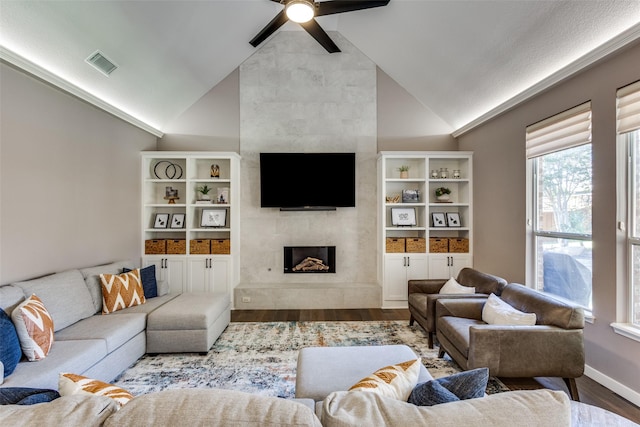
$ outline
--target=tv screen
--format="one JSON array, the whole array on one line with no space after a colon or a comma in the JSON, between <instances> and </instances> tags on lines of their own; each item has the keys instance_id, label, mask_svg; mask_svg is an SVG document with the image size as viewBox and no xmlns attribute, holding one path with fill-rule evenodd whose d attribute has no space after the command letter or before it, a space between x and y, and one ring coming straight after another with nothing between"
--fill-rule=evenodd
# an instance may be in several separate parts
<instances>
[{"instance_id":1,"label":"tv screen","mask_svg":"<svg viewBox=\"0 0 640 427\"><path fill-rule=\"evenodd\" d=\"M260 172L261 208L308 209L317 209L355 206L355 153L260 153Z\"/></svg>"}]
</instances>

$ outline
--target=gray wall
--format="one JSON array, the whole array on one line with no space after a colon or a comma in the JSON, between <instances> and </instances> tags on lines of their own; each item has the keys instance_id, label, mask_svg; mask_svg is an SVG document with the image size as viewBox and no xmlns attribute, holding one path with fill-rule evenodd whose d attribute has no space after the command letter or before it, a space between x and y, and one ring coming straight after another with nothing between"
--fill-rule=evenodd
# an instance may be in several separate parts
<instances>
[{"instance_id":1,"label":"gray wall","mask_svg":"<svg viewBox=\"0 0 640 427\"><path fill-rule=\"evenodd\" d=\"M140 259L140 151L157 148L155 137L3 63L0 67L0 196L0 284L72 268L99 264L119 259Z\"/></svg>"},{"instance_id":2,"label":"gray wall","mask_svg":"<svg viewBox=\"0 0 640 427\"><path fill-rule=\"evenodd\" d=\"M474 234L474 261L477 268L503 276L510 281L521 282L525 281L525 223L526 219L525 202L525 127L540 120L586 101L592 100L593 120L593 310L595 322L585 326L586 365L640 393L640 343L615 334L609 324L624 320L624 310L616 311L616 295L624 295L627 282L625 272L616 270L617 257L623 257L616 244L616 158L615 101L616 89L640 78L640 45L636 45L553 88L503 115L469 132L458 138L460 150L474 150Z\"/></svg>"}]
</instances>

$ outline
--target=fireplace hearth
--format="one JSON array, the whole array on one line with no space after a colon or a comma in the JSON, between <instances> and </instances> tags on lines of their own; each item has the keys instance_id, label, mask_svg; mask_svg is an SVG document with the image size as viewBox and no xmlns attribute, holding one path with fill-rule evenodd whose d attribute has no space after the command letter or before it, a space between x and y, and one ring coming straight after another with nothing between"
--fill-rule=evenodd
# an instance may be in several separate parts
<instances>
[{"instance_id":1,"label":"fireplace hearth","mask_svg":"<svg viewBox=\"0 0 640 427\"><path fill-rule=\"evenodd\" d=\"M284 273L336 273L335 262L336 246L288 246L284 248Z\"/></svg>"}]
</instances>

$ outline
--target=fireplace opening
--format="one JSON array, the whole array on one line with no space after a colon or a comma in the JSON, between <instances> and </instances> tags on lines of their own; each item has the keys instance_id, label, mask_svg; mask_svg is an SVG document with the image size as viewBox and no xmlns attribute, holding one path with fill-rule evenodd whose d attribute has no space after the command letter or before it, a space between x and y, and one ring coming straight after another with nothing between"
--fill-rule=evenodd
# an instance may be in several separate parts
<instances>
[{"instance_id":1,"label":"fireplace opening","mask_svg":"<svg viewBox=\"0 0 640 427\"><path fill-rule=\"evenodd\" d=\"M335 273L335 256L336 246L297 246L295 247L284 247L284 273Z\"/></svg>"}]
</instances>

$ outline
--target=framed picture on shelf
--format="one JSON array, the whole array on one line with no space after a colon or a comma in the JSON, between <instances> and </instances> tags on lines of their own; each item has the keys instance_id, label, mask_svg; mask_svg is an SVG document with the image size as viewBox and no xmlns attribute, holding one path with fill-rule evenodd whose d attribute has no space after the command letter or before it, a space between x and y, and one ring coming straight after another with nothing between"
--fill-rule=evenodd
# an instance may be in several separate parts
<instances>
[{"instance_id":1,"label":"framed picture on shelf","mask_svg":"<svg viewBox=\"0 0 640 427\"><path fill-rule=\"evenodd\" d=\"M160 229L164 229L168 227L169 218L169 214L167 213L156 213L155 216L153 228Z\"/></svg>"},{"instance_id":2,"label":"framed picture on shelf","mask_svg":"<svg viewBox=\"0 0 640 427\"><path fill-rule=\"evenodd\" d=\"M200 227L225 227L226 223L226 209L203 209L202 211L201 222Z\"/></svg>"},{"instance_id":3,"label":"framed picture on shelf","mask_svg":"<svg viewBox=\"0 0 640 427\"><path fill-rule=\"evenodd\" d=\"M433 227L447 227L447 221L446 223L445 213L439 212L434 212L436 213L432 213L432 219Z\"/></svg>"},{"instance_id":4,"label":"framed picture on shelf","mask_svg":"<svg viewBox=\"0 0 640 427\"><path fill-rule=\"evenodd\" d=\"M460 227L461 225L459 213L455 212L448 212L446 213L447 225L449 227Z\"/></svg>"},{"instance_id":5,"label":"framed picture on shelf","mask_svg":"<svg viewBox=\"0 0 640 427\"><path fill-rule=\"evenodd\" d=\"M181 213L177 214L173 214L171 218L170 228L175 229L180 229L184 228L185 222L185 214Z\"/></svg>"},{"instance_id":6,"label":"framed picture on shelf","mask_svg":"<svg viewBox=\"0 0 640 427\"><path fill-rule=\"evenodd\" d=\"M405 203L417 203L419 202L420 196L419 190L415 189L417 190L402 190L402 202Z\"/></svg>"},{"instance_id":7,"label":"framed picture on shelf","mask_svg":"<svg viewBox=\"0 0 640 427\"><path fill-rule=\"evenodd\" d=\"M416 215L415 208L391 208L391 222L393 226L416 226Z\"/></svg>"}]
</instances>

